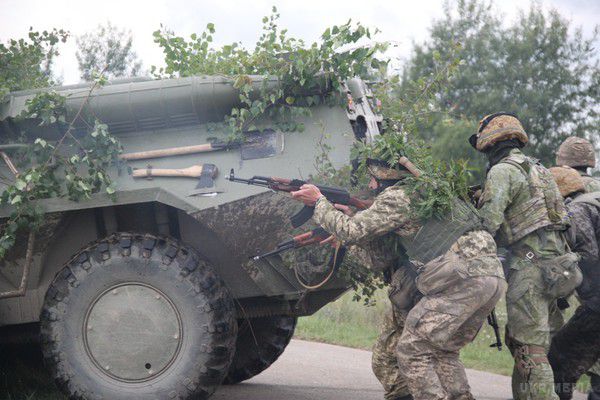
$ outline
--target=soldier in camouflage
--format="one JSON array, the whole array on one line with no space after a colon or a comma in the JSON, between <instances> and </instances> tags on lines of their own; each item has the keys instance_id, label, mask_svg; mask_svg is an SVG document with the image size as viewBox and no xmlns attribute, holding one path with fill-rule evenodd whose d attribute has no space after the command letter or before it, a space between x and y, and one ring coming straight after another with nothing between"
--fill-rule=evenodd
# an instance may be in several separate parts
<instances>
[{"instance_id":1,"label":"soldier in camouflage","mask_svg":"<svg viewBox=\"0 0 600 400\"><path fill-rule=\"evenodd\" d=\"M600 181L594 178L588 174L588 168L595 168L596 164L596 153L594 147L588 140L577 137L568 137L560 146L556 156L556 162L558 166L568 166L576 169L582 178L586 193L596 192L600 192ZM600 360L588 371L591 378L593 391L590 394L589 399L600 400Z\"/></svg>"},{"instance_id":2,"label":"soldier in camouflage","mask_svg":"<svg viewBox=\"0 0 600 400\"><path fill-rule=\"evenodd\" d=\"M586 139L578 137L568 137L560 146L556 155L556 162L557 166L568 166L577 170L582 178L584 183L586 193L595 192L600 191L600 181L592 177L588 173L588 168L595 168L596 164L596 159L595 150L592 144Z\"/></svg>"},{"instance_id":3,"label":"soldier in camouflage","mask_svg":"<svg viewBox=\"0 0 600 400\"><path fill-rule=\"evenodd\" d=\"M567 236L572 249L581 256L580 267L583 274L583 283L577 290L581 305L566 325L553 337L549 355L549 359L554 371L557 393L561 400L571 399L575 385L581 375L595 363L600 355L600 192L586 193L585 182L577 171L568 167L556 167L550 169L553 174L563 196L571 219L571 225ZM596 380L592 379L592 390L589 395L588 400L598 400L600 389Z\"/></svg>"},{"instance_id":4,"label":"soldier in camouflage","mask_svg":"<svg viewBox=\"0 0 600 400\"><path fill-rule=\"evenodd\" d=\"M463 202L457 202L450 215L440 220L424 221L416 217L411 205L417 195L409 195L400 180L379 193L371 207L352 216L345 215L323 197L316 186L306 185L292 195L306 204L315 207L314 220L343 244L358 246L370 254L373 244L388 240L388 253L393 252L395 247L400 248L416 266L416 286L424 296L407 314L404 328L397 344L397 358L401 368L398 372L410 371L405 377L410 392L415 399L473 399L459 355L460 349L473 340L488 315L505 292L506 287L500 262L496 255L496 246L491 235L482 229L476 211ZM370 160L367 165L373 178L370 185L377 186L377 178L384 180L389 172L405 176L407 171L378 160ZM376 268L382 257L376 256L369 265ZM392 326L398 326L398 322L391 322ZM386 342L387 347L395 344Z\"/></svg>"},{"instance_id":5,"label":"soldier in camouflage","mask_svg":"<svg viewBox=\"0 0 600 400\"><path fill-rule=\"evenodd\" d=\"M553 385L553 373L547 357L551 337L563 324L562 314L557 305L558 298L569 296L582 278L577 266L577 256L569 251L564 232L568 223L568 218L560 193L551 173L536 160L523 155L520 149L529 141L519 120L513 114L497 113L485 117L480 123L478 132L469 139L471 145L488 156L489 164L484 190L479 201L480 212L485 227L495 238L498 245L507 248L510 253L507 272L508 286L506 297L508 317L506 341L515 360L512 388L514 399L557 399Z\"/></svg>"}]
</instances>

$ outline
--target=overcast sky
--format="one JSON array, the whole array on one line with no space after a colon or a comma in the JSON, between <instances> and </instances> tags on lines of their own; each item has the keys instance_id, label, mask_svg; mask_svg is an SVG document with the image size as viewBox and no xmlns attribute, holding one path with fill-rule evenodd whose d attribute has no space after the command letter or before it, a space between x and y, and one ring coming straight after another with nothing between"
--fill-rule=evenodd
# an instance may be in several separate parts
<instances>
[{"instance_id":1,"label":"overcast sky","mask_svg":"<svg viewBox=\"0 0 600 400\"><path fill-rule=\"evenodd\" d=\"M262 16L270 14L271 5L276 5L281 15L281 25L287 27L291 35L312 43L329 26L346 22L349 18L360 21L367 26L378 27L382 32L379 39L393 41L398 44L396 52L401 58L409 54L412 41L420 41L425 38L432 19L441 17L443 0L388 0L384 1L346 0L248 0L244 1L226 0L146 0L142 1L114 0L91 1L85 0L0 0L0 41L26 36L30 26L39 31L54 27L66 29L74 35L80 35L107 21L133 31L134 47L145 68L161 64L162 57L160 49L153 43L152 32L158 29L161 23L179 35L187 36L194 32L201 32L210 21L216 24L215 44L222 44L240 41L250 48L259 36ZM588 35L600 21L600 0L546 0L541 4L546 8L557 8L563 15L582 27ZM78 83L79 75L75 53L75 42L72 38L69 43L63 46L55 67L55 74L63 77L65 84ZM498 0L495 7L509 19L515 18L520 8L528 7L528 0Z\"/></svg>"}]
</instances>

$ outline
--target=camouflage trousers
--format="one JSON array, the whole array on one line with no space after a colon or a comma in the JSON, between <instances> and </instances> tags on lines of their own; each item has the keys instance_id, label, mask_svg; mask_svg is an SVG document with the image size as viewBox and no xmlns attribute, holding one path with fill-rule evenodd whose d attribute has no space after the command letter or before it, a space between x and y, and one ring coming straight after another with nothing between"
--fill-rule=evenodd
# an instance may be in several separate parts
<instances>
[{"instance_id":1,"label":"camouflage trousers","mask_svg":"<svg viewBox=\"0 0 600 400\"><path fill-rule=\"evenodd\" d=\"M488 316L506 290L506 283L502 278L491 276L467 277L455 285L437 294L424 297L408 314L404 330L399 342L397 354L399 362L408 373L406 377L409 389L414 398L420 400L434 400L449 399L462 400L473 399L463 365L459 359L459 351L474 339Z\"/></svg>"},{"instance_id":2,"label":"camouflage trousers","mask_svg":"<svg viewBox=\"0 0 600 400\"><path fill-rule=\"evenodd\" d=\"M581 376L597 361L600 354L600 313L596 312L585 306L580 306L574 315L563 328L558 331L553 338L548 356L549 360L554 372L555 388L561 400L568 400L572 398L575 385Z\"/></svg>"},{"instance_id":3,"label":"camouflage trousers","mask_svg":"<svg viewBox=\"0 0 600 400\"><path fill-rule=\"evenodd\" d=\"M406 380L399 367L396 351L400 337L403 331L405 319L403 315L392 308L385 313L380 329L380 334L373 348L372 363L372 368L373 372L382 385L385 391L384 398L387 400L392 400L406 396L410 394Z\"/></svg>"},{"instance_id":4,"label":"camouflage trousers","mask_svg":"<svg viewBox=\"0 0 600 400\"><path fill-rule=\"evenodd\" d=\"M547 295L547 288L540 268L528 260L514 257L511 261L511 267L508 278L508 290L506 296L508 321L506 342L515 360L512 378L513 399L518 400L554 400L559 399L554 391L554 381L553 372L547 358L551 338L561 327L564 323L564 318L557 305L557 298Z\"/></svg>"},{"instance_id":5,"label":"camouflage trousers","mask_svg":"<svg viewBox=\"0 0 600 400\"><path fill-rule=\"evenodd\" d=\"M422 297L415 285L415 275L411 273L407 266L403 266L394 272L390 281L389 296L392 307L387 311L381 324L379 336L373 348L372 365L373 372L384 388L386 400L392 400L401 398L410 394L406 380L401 371L396 353L399 340L404 328L406 317L409 312Z\"/></svg>"}]
</instances>

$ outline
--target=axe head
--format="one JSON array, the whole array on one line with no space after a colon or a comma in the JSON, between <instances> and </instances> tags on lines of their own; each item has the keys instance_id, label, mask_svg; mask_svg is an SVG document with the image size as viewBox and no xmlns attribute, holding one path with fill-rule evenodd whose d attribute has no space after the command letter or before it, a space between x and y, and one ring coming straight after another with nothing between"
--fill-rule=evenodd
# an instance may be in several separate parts
<instances>
[{"instance_id":1,"label":"axe head","mask_svg":"<svg viewBox=\"0 0 600 400\"><path fill-rule=\"evenodd\" d=\"M202 171L196 187L190 194L190 196L202 194L210 192L214 192L214 180L218 173L218 169L216 165L212 164L202 164Z\"/></svg>"}]
</instances>

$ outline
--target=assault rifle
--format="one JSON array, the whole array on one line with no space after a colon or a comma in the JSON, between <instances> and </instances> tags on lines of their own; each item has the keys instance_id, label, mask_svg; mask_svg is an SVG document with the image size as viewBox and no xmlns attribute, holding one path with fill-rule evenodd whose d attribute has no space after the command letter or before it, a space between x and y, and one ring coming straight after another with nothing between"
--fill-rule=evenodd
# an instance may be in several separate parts
<instances>
[{"instance_id":1,"label":"assault rifle","mask_svg":"<svg viewBox=\"0 0 600 400\"><path fill-rule=\"evenodd\" d=\"M321 228L316 228L311 231L298 235L289 240L278 244L276 249L272 251L250 258L256 261L271 255L278 254L290 249L296 249L320 242L330 237L330 233ZM317 289L323 286L330 280L345 258L346 248L338 244L328 264L330 268L329 272L323 280L317 284L312 284L304 280L301 276L295 264L293 268L297 281L302 287L306 289L305 295L308 291Z\"/></svg>"},{"instance_id":2,"label":"assault rifle","mask_svg":"<svg viewBox=\"0 0 600 400\"><path fill-rule=\"evenodd\" d=\"M249 179L236 178L232 168L227 179L230 181L268 188L275 191L290 192L299 190L302 185L310 183L304 180L273 177L255 176ZM333 203L352 206L360 210L368 208L373 202L359 199L351 196L347 190L340 188L316 185L320 191L329 201ZM290 218L292 226L296 228L302 225L310 219L314 212L314 207L304 206L299 212Z\"/></svg>"},{"instance_id":3,"label":"assault rifle","mask_svg":"<svg viewBox=\"0 0 600 400\"><path fill-rule=\"evenodd\" d=\"M322 228L316 228L311 231L293 237L292 239L279 243L275 249L271 251L252 257L250 258L256 261L266 257L284 252L291 249L295 249L318 243L328 238L330 234Z\"/></svg>"},{"instance_id":4,"label":"assault rifle","mask_svg":"<svg viewBox=\"0 0 600 400\"><path fill-rule=\"evenodd\" d=\"M497 341L489 346L491 347L496 347L500 352L502 349L502 344L499 327L495 311L495 309L493 309L489 315L487 317L487 321L489 325L493 328L495 334L496 340Z\"/></svg>"}]
</instances>

